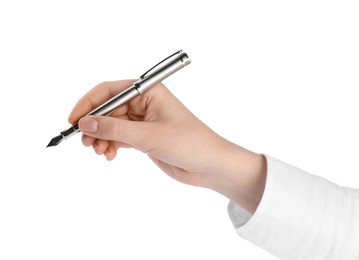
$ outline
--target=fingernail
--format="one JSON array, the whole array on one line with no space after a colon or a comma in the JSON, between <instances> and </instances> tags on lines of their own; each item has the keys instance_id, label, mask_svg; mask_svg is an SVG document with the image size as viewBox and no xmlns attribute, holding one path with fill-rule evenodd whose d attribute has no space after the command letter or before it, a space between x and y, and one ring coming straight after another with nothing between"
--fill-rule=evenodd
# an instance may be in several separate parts
<instances>
[{"instance_id":1,"label":"fingernail","mask_svg":"<svg viewBox=\"0 0 359 260\"><path fill-rule=\"evenodd\" d=\"M80 126L82 131L87 132L96 132L98 128L98 122L94 119L87 117L81 119L81 123Z\"/></svg>"}]
</instances>

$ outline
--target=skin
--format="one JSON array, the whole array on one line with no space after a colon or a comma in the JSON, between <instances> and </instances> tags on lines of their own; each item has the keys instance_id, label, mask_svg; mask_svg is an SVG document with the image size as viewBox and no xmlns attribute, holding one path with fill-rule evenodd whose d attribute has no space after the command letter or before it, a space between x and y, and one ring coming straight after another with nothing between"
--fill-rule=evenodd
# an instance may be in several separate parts
<instances>
[{"instance_id":1,"label":"skin","mask_svg":"<svg viewBox=\"0 0 359 260\"><path fill-rule=\"evenodd\" d=\"M252 213L256 211L262 197L265 185L266 175L266 164L265 157L245 149L223 138L217 134L197 118L162 84L158 84L150 89L107 117L101 116L83 116L104 102L132 84L132 80L111 81L99 84L82 97L74 107L69 117L69 121L72 125L79 120L79 126L83 134L82 141L85 146L92 146L96 154L105 156L107 160L112 160L116 157L118 148L134 148L147 154L152 161L163 171L172 178L186 184L208 188L220 193Z\"/></svg>"}]
</instances>

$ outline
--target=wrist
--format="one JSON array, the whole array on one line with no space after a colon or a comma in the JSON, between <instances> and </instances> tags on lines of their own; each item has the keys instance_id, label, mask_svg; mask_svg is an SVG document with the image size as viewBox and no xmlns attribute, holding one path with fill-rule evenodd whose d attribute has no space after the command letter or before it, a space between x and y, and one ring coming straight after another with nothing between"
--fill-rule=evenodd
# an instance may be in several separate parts
<instances>
[{"instance_id":1,"label":"wrist","mask_svg":"<svg viewBox=\"0 0 359 260\"><path fill-rule=\"evenodd\" d=\"M218 159L219 167L215 167L213 172L208 174L207 187L215 191L220 193L236 203L251 213L255 212L261 200L264 191L266 179L266 160L264 156L250 151L227 141L226 147L222 149Z\"/></svg>"}]
</instances>

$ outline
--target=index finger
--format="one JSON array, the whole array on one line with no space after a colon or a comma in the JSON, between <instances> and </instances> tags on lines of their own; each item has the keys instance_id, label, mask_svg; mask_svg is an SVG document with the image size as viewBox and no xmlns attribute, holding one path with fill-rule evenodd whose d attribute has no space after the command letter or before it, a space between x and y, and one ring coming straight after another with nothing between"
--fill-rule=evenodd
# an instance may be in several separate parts
<instances>
[{"instance_id":1,"label":"index finger","mask_svg":"<svg viewBox=\"0 0 359 260\"><path fill-rule=\"evenodd\" d=\"M104 82L94 87L79 100L74 107L71 112L68 119L69 123L73 124L77 122L80 118L84 116L123 90L129 87L135 80L120 80L118 81Z\"/></svg>"}]
</instances>

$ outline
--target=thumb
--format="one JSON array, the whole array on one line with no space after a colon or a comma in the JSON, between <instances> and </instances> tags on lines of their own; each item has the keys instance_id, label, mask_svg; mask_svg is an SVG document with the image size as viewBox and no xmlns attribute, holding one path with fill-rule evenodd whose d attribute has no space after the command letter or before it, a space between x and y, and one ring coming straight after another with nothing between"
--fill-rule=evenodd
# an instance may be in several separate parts
<instances>
[{"instance_id":1,"label":"thumb","mask_svg":"<svg viewBox=\"0 0 359 260\"><path fill-rule=\"evenodd\" d=\"M86 135L99 139L119 142L127 144L137 149L142 150L146 150L146 140L149 140L150 133L148 123L144 122L126 120L108 116L86 116L81 118L79 122L79 127L82 132Z\"/></svg>"}]
</instances>

